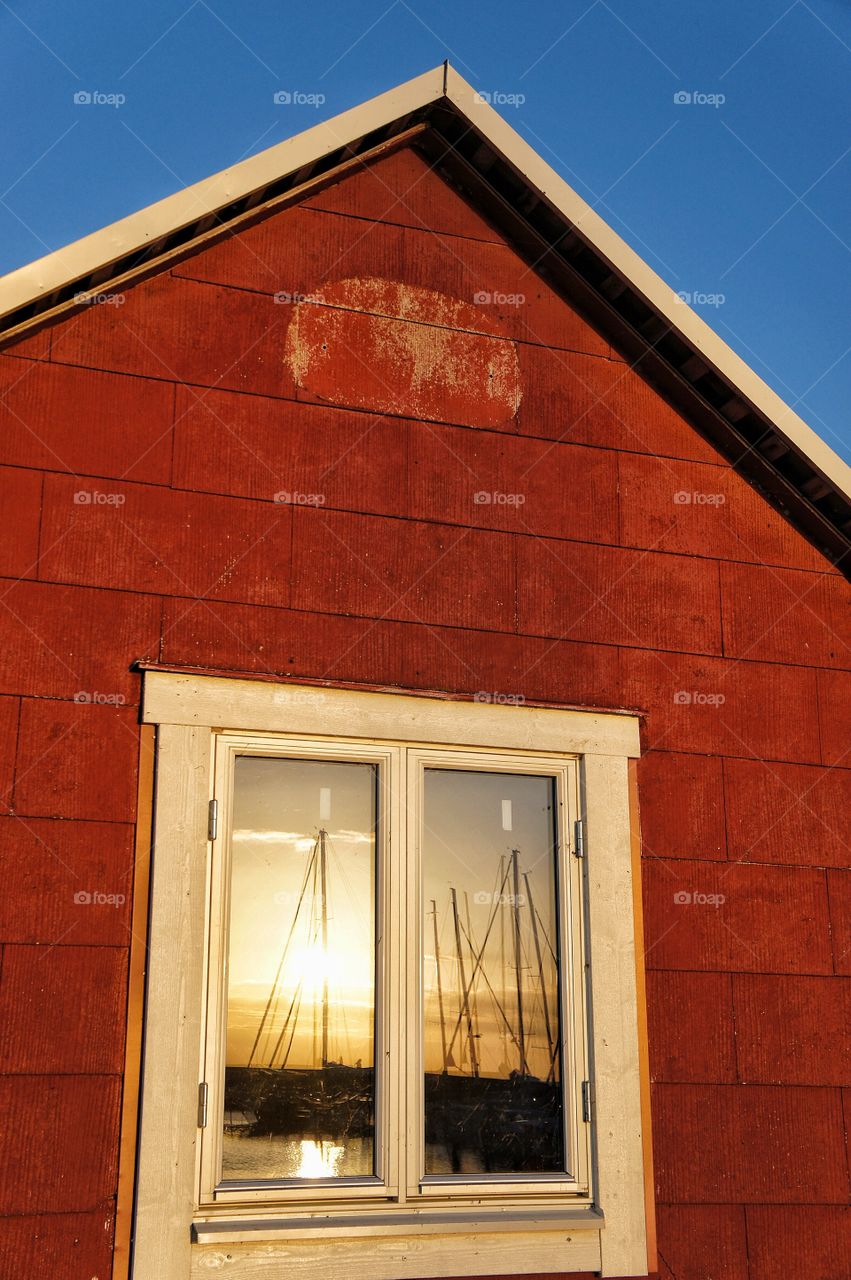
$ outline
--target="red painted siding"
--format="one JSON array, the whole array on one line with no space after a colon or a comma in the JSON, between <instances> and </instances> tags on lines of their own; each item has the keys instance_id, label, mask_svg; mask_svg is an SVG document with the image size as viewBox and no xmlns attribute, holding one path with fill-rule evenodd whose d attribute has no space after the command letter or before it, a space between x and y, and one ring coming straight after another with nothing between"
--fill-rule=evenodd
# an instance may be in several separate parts
<instances>
[{"instance_id":1,"label":"red painted siding","mask_svg":"<svg viewBox=\"0 0 851 1280\"><path fill-rule=\"evenodd\" d=\"M668 1280L841 1280L848 1259L850 1072L847 1049L851 965L849 584L666 402L415 153L406 150L125 292L123 306L92 306L0 354L0 476L7 515L0 565L0 878L0 1020L16 1019L0 1050L0 1106L16 1139L0 1181L0 1248L22 1275L107 1276L113 1226L138 750L136 659L469 694L481 691L644 712L644 755L639 767L661 1276ZM287 337L297 295L325 297L331 307L305 302L299 345ZM330 327L339 354L332 368L315 361ZM469 365L470 386L451 381Z\"/></svg>"}]
</instances>

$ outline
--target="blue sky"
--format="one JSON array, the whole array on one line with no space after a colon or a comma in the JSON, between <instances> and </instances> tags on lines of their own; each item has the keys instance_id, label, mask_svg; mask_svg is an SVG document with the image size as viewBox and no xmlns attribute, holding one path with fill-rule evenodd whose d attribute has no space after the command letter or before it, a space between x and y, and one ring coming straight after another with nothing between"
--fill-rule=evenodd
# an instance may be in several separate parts
<instances>
[{"instance_id":1,"label":"blue sky","mask_svg":"<svg viewBox=\"0 0 851 1280\"><path fill-rule=\"evenodd\" d=\"M558 0L520 5L509 0L317 0L297 4L255 0L147 0L146 4L0 0L3 75L0 90L0 272L13 269L447 59L479 90L505 95L499 111L675 289L699 298L696 309L846 460L851 459L851 5L837 0ZM281 89L313 100L276 106L273 95ZM81 94L113 96L113 102L74 102Z\"/></svg>"}]
</instances>

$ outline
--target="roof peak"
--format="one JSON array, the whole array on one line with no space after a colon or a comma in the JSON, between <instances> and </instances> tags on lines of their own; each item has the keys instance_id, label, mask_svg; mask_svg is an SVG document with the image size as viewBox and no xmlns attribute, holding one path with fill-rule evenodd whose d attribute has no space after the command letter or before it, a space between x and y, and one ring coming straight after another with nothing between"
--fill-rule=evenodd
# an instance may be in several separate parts
<instances>
[{"instance_id":1,"label":"roof peak","mask_svg":"<svg viewBox=\"0 0 851 1280\"><path fill-rule=\"evenodd\" d=\"M132 282L198 245L298 199L395 147L414 143L431 154L433 164L473 195L551 283L560 284L600 327L608 330L643 373L674 397L681 394L691 417L779 507L794 518L835 561L845 557L851 547L851 468L637 255L447 61L378 96L0 278L0 340L19 338L36 325L80 306L79 294L100 291L107 283Z\"/></svg>"}]
</instances>

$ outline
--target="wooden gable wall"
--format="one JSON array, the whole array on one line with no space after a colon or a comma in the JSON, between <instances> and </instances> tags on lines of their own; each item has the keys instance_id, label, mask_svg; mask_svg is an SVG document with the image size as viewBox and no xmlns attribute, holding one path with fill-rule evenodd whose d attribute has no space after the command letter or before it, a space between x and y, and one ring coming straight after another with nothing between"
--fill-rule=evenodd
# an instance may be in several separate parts
<instances>
[{"instance_id":1,"label":"wooden gable wall","mask_svg":"<svg viewBox=\"0 0 851 1280\"><path fill-rule=\"evenodd\" d=\"M4 744L0 782L1 1099L7 1155L0 1177L0 1250L20 1273L66 1280L110 1275L125 1026L139 736L137 660L314 679L640 710L646 715L639 773L660 1273L668 1280L779 1280L794 1275L839 1277L848 1257L851 958L851 877L846 833L851 794L848 583L410 148L369 169L9 348L0 356L0 460L7 518L0 553L0 731ZM724 895L722 906L678 903L680 894ZM74 901L97 892L124 899L119 904ZM280 501L282 492L322 501Z\"/></svg>"}]
</instances>

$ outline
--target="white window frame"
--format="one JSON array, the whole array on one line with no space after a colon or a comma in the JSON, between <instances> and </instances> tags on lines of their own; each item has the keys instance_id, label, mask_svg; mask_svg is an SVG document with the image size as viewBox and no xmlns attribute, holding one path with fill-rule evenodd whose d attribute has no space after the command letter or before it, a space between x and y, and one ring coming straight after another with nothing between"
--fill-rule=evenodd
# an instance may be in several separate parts
<instances>
[{"instance_id":1,"label":"white window frame","mask_svg":"<svg viewBox=\"0 0 851 1280\"><path fill-rule=\"evenodd\" d=\"M572 1174L531 1174L524 1177L485 1175L480 1177L421 1175L423 1164L423 1040L420 1031L424 1022L422 964L409 964L406 1003L409 1025L408 1042L416 1051L407 1074L407 1196L414 1201L456 1203L474 1201L482 1205L497 1202L507 1207L513 1201L535 1200L544 1206L558 1197L573 1207L592 1204L590 1193L591 1126L582 1119L582 1085L589 1079L584 966L583 890L581 868L573 850L573 823L579 813L577 757L428 748L414 747L407 749L408 881L406 892L410 954L424 956L421 846L424 791L422 780L424 769L433 767L546 775L556 779L558 791L558 821L559 937L562 944L559 979L564 1081L566 1162Z\"/></svg>"},{"instance_id":2,"label":"white window frame","mask_svg":"<svg viewBox=\"0 0 851 1280\"><path fill-rule=\"evenodd\" d=\"M393 962L398 949L398 906L387 891L389 851L385 832L396 829L399 792L395 784L399 770L398 749L345 739L327 740L278 735L217 734L214 744L215 796L218 800L218 838L210 863L211 885L210 942L206 976L206 1028L202 1078L207 1086L208 1123L200 1133L199 1208L220 1205L230 1208L250 1203L277 1204L291 1214L295 1208L318 1213L331 1203L385 1200L398 1196L399 1180L395 1117L399 1114L399 1073L381 1069L385 1048L397 1042L400 1001L399 966ZM233 765L236 756L294 758L372 763L387 772L389 785L380 786L376 859L377 957L375 995L376 1128L375 1142L378 1176L284 1184L280 1187L220 1182L223 1098L226 1026L224 970L227 945L224 924L228 915L228 895L230 884Z\"/></svg>"},{"instance_id":3,"label":"white window frame","mask_svg":"<svg viewBox=\"0 0 851 1280\"><path fill-rule=\"evenodd\" d=\"M297 1268L307 1280L400 1280L404 1278L593 1270L605 1276L639 1276L647 1271L628 765L640 750L635 716L486 703L148 670L144 676L143 721L159 726L142 1097L133 1256L135 1280L190 1280L216 1266L234 1280L271 1274L270 1267ZM207 1064L220 1060L221 1009L206 1018L207 956L219 964L223 942L210 896L225 890L211 878L225 865L207 840L209 800L221 794L227 772L222 759L241 745L264 754L300 748L328 759L329 749L419 770L429 760L466 768L474 763L560 774L563 797L570 787L587 833L582 911L571 919L569 965L586 967L588 1011L570 1005L569 1043L576 1182L543 1179L419 1180L419 1112L413 1092L403 1099L397 1071L382 1102L382 1144L391 1159L382 1181L356 1187L297 1188L286 1205L270 1199L268 1188L216 1196L213 1189L217 1095ZM382 999L376 1005L382 1051L392 1044L401 1010L419 1026L422 982L409 970L405 1001L399 939L404 927L419 937L421 911L417 893L407 895L406 922L399 917L405 893L381 894L378 901L386 942ZM406 804L407 777L390 790L385 820L393 830L418 822L417 803ZM592 1081L592 1125L576 1124L582 1079ZM403 1144L386 1140L407 1114L408 1168L394 1166ZM198 1128L199 1083L208 1081L211 1126ZM580 892L561 893L564 909L579 912ZM418 1065L408 1071L409 1090L420 1089Z\"/></svg>"}]
</instances>

